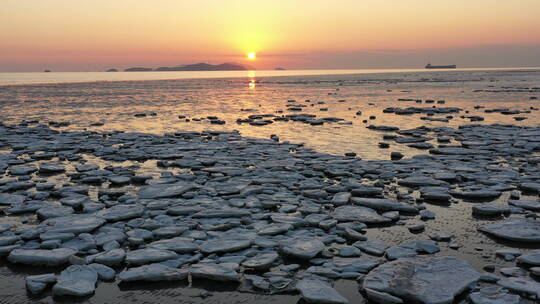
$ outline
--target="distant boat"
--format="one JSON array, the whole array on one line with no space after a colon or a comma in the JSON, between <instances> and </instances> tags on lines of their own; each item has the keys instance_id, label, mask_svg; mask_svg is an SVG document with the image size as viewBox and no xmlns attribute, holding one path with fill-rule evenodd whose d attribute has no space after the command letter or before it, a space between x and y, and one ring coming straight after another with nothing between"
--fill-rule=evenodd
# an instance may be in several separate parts
<instances>
[{"instance_id":1,"label":"distant boat","mask_svg":"<svg viewBox=\"0 0 540 304\"><path fill-rule=\"evenodd\" d=\"M44 70L44 72L48 73L52 71L49 70L48 69Z\"/></svg>"},{"instance_id":2,"label":"distant boat","mask_svg":"<svg viewBox=\"0 0 540 304\"><path fill-rule=\"evenodd\" d=\"M438 66L436 65L432 65L429 63L424 67L427 69L456 69L456 65L442 65Z\"/></svg>"}]
</instances>

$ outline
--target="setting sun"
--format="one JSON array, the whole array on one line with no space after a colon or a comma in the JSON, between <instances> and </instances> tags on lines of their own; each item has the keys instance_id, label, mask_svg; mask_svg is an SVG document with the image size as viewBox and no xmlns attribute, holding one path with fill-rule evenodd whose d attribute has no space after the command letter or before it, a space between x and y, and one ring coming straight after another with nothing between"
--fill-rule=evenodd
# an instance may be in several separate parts
<instances>
[{"instance_id":1,"label":"setting sun","mask_svg":"<svg viewBox=\"0 0 540 304\"><path fill-rule=\"evenodd\" d=\"M254 52L250 52L247 54L247 58L250 60L255 60L256 58L256 53Z\"/></svg>"}]
</instances>

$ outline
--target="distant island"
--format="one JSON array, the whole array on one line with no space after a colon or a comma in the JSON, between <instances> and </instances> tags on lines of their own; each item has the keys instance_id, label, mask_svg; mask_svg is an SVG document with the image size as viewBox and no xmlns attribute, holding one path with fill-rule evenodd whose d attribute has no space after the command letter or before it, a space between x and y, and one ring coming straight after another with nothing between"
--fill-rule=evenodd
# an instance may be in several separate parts
<instances>
[{"instance_id":1,"label":"distant island","mask_svg":"<svg viewBox=\"0 0 540 304\"><path fill-rule=\"evenodd\" d=\"M456 69L456 65L431 65L431 63L428 63L425 67L425 69Z\"/></svg>"},{"instance_id":2,"label":"distant island","mask_svg":"<svg viewBox=\"0 0 540 304\"><path fill-rule=\"evenodd\" d=\"M156 71L230 71L247 70L251 68L239 64L233 63L225 63L217 65L214 65L206 63L197 63L195 64L190 64L181 66L171 67L159 67L155 69L151 68L137 67L128 68L123 71L128 72L133 72Z\"/></svg>"},{"instance_id":3,"label":"distant island","mask_svg":"<svg viewBox=\"0 0 540 304\"><path fill-rule=\"evenodd\" d=\"M287 70L285 68L281 67L277 67L273 70Z\"/></svg>"},{"instance_id":4,"label":"distant island","mask_svg":"<svg viewBox=\"0 0 540 304\"><path fill-rule=\"evenodd\" d=\"M153 71L153 69L151 68L135 67L131 67L133 68L128 68L123 71L126 72L138 72L149 71Z\"/></svg>"},{"instance_id":5,"label":"distant island","mask_svg":"<svg viewBox=\"0 0 540 304\"><path fill-rule=\"evenodd\" d=\"M111 68L111 69L106 70L106 72L117 72L119 71L115 68Z\"/></svg>"}]
</instances>

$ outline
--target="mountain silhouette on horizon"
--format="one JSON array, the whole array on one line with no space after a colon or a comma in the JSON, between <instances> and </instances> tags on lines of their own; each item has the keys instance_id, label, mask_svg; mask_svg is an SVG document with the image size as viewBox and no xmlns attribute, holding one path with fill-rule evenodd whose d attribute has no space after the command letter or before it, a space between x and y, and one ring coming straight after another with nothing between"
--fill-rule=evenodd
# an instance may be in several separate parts
<instances>
[{"instance_id":1,"label":"mountain silhouette on horizon","mask_svg":"<svg viewBox=\"0 0 540 304\"><path fill-rule=\"evenodd\" d=\"M236 63L224 63L216 65L205 63L197 63L195 64L189 64L180 66L172 67L159 67L154 69L152 68L136 67L128 68L123 71L127 72L152 71L226 71L249 70L253 68Z\"/></svg>"}]
</instances>

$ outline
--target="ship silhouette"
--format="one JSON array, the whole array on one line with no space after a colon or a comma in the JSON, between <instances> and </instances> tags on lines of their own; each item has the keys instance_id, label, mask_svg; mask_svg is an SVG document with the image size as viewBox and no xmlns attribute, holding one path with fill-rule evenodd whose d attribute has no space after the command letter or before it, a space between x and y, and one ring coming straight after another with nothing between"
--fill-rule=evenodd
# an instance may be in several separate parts
<instances>
[{"instance_id":1,"label":"ship silhouette","mask_svg":"<svg viewBox=\"0 0 540 304\"><path fill-rule=\"evenodd\" d=\"M456 69L456 65L431 65L431 63L429 63L424 67L427 69Z\"/></svg>"}]
</instances>

